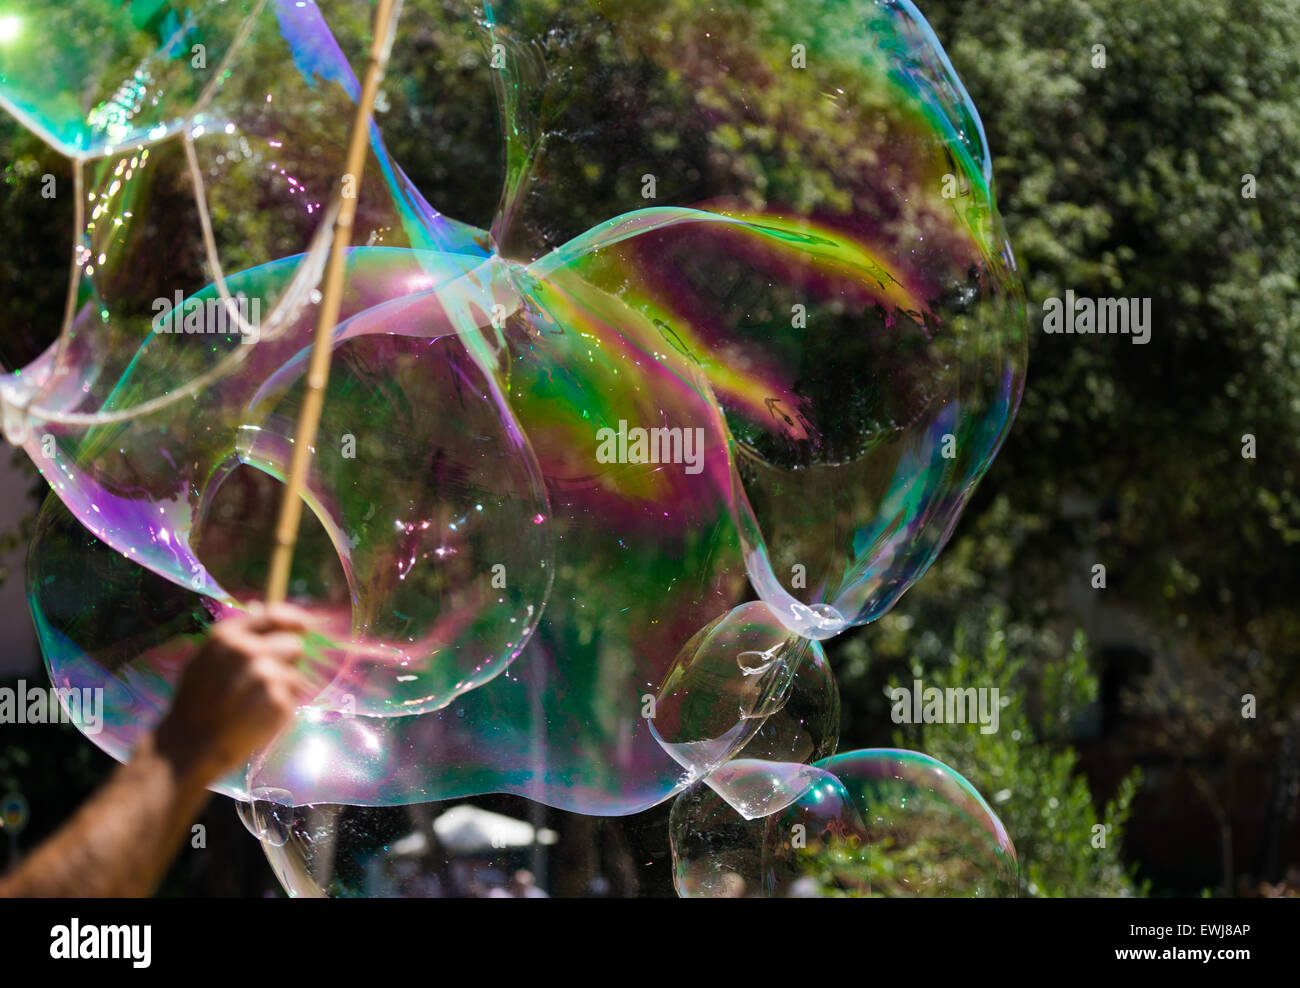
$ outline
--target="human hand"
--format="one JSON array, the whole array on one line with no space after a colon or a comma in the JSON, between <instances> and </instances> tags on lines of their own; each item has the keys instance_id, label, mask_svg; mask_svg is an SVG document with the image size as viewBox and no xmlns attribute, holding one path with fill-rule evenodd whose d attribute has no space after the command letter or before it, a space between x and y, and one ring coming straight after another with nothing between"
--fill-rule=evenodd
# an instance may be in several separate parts
<instances>
[{"instance_id":1,"label":"human hand","mask_svg":"<svg viewBox=\"0 0 1300 988\"><path fill-rule=\"evenodd\" d=\"M203 787L245 763L251 754L271 739L289 720L297 707L311 699L311 686L293 666L302 653L302 634L311 628L312 619L304 610L285 604L266 606L255 604L248 613L218 622L183 674L170 712L154 733L159 753L176 761L181 771Z\"/></svg>"}]
</instances>

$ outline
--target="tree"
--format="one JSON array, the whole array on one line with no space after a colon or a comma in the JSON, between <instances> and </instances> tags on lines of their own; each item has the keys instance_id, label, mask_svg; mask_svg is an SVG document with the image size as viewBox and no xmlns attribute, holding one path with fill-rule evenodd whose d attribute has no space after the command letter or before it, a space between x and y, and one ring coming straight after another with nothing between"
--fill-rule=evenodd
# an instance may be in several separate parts
<instances>
[{"instance_id":1,"label":"tree","mask_svg":"<svg viewBox=\"0 0 1300 988\"><path fill-rule=\"evenodd\" d=\"M1067 652L1033 670L1012 645L1003 613L991 611L983 630L973 621L962 622L948 655L916 664L910 671L928 687L996 689L1004 702L996 732L985 733L973 724L918 724L896 731L894 744L924 752L958 770L977 788L1002 820L1018 851L1022 894L1034 896L1131 896L1143 892L1121 855L1123 834L1141 774L1135 769L1121 783L1114 797L1098 808L1069 741L1071 729L1085 715L1097 694L1098 680L1090 670L1084 636L1076 633Z\"/></svg>"}]
</instances>

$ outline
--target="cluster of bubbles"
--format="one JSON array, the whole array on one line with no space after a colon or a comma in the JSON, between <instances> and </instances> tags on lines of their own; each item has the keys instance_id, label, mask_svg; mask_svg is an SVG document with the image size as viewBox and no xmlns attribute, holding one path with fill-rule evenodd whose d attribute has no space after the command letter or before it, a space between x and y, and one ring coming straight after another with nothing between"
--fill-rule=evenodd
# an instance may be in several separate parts
<instances>
[{"instance_id":1,"label":"cluster of bubbles","mask_svg":"<svg viewBox=\"0 0 1300 988\"><path fill-rule=\"evenodd\" d=\"M365 883L335 874L347 840L329 807L399 807L496 791L588 815L634 814L675 796L672 841L680 894L1000 894L1015 890L1014 851L994 813L956 772L918 754L874 750L836 756L840 700L820 642L881 616L933 561L1008 430L1023 386L1026 311L995 204L980 119L926 22L908 0L700 5L686 0L419 5L417 18L443 127L461 122L468 142L495 105L499 146L458 148L460 133L431 133L447 164L422 195L392 160L372 125L365 181L355 189L339 177L360 87L318 4L301 0L70 0L12 6L0 34L0 103L73 163L76 233L65 323L53 347L0 382L5 437L26 450L52 488L30 549L28 596L52 682L105 691L104 725L92 740L119 760L164 716L180 673L210 625L261 594L340 197L358 196L324 412L312 461L290 595L327 617L303 661L319 692L283 734L215 789L239 800L288 889L299 894L356 894ZM446 215L485 181L501 191L490 218Z\"/></svg>"}]
</instances>

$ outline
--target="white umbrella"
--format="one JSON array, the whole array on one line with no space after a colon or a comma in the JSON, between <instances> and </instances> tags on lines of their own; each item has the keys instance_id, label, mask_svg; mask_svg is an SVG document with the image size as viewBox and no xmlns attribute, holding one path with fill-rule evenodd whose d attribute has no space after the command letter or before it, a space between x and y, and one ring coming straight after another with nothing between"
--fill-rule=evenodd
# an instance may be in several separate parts
<instances>
[{"instance_id":1,"label":"white umbrella","mask_svg":"<svg viewBox=\"0 0 1300 988\"><path fill-rule=\"evenodd\" d=\"M463 854L502 849L530 847L536 844L550 845L556 843L557 835L547 828L535 829L531 824L511 817L481 809L469 804L463 804L445 811L433 823L434 832L445 848L453 854Z\"/></svg>"}]
</instances>

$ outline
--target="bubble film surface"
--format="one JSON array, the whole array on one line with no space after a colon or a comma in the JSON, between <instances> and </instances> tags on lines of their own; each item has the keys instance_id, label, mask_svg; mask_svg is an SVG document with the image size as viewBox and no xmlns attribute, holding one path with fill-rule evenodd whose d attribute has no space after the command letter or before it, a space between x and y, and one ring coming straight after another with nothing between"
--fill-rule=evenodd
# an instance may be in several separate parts
<instances>
[{"instance_id":1,"label":"bubble film surface","mask_svg":"<svg viewBox=\"0 0 1300 988\"><path fill-rule=\"evenodd\" d=\"M675 889L682 898L821 897L826 894L815 878L809 878L794 856L770 853L769 842L775 847L779 834L789 834L792 842L818 850L829 846L855 853L868 845L868 835L846 789L833 775L812 765L738 760L727 766L733 770L731 785L765 788L774 783L793 796L776 815L747 817L711 788L699 784L675 798L669 820Z\"/></svg>"},{"instance_id":2,"label":"bubble film surface","mask_svg":"<svg viewBox=\"0 0 1300 988\"><path fill-rule=\"evenodd\" d=\"M838 691L824 653L816 642L803 641L800 652L790 652L790 635L761 603L742 605L692 638L663 683L652 722L652 734L683 769L679 786L698 778L673 805L688 803L700 791L734 809L721 820L740 814L749 819L767 815L794 803L824 771L803 763L835 753L840 711ZM257 837L285 890L297 897L387 895L396 887L411 895L466 895L474 882L456 874L455 854L437 840L419 806L363 808L333 804L294 806L287 790L258 784L255 771L248 801L239 803L247 828ZM700 856L697 867L715 870L723 865ZM674 744L664 736L695 739ZM798 659L797 667L789 671L784 663ZM516 822L504 824L508 832L521 826Z\"/></svg>"},{"instance_id":3,"label":"bubble film surface","mask_svg":"<svg viewBox=\"0 0 1300 988\"><path fill-rule=\"evenodd\" d=\"M402 807L361 807L339 804L287 807L261 802L237 804L247 827L260 840L278 880L290 896L297 898L449 897L459 891L451 851L438 837L425 803Z\"/></svg>"},{"instance_id":4,"label":"bubble film surface","mask_svg":"<svg viewBox=\"0 0 1300 988\"><path fill-rule=\"evenodd\" d=\"M371 127L366 179L358 190L339 180L359 86L323 12L312 2L107 3L77 0L52 17L21 3L0 50L0 103L74 162L78 203L67 320L53 348L0 383L6 437L25 448L53 489L30 552L28 597L55 684L106 689L105 730L92 739L119 759L161 716L205 629L262 592L334 219L343 195L359 196L324 414L313 456L290 596L328 617L303 662L319 691L290 728L219 789L291 822L303 806L394 805L505 791L585 814L632 814L689 790L747 824L794 812L830 771L854 801L863 795L857 764L806 766L835 750L839 699L818 642L882 615L933 561L1007 432L1023 386L1026 317L1019 281L994 203L988 152L976 110L911 2L689 4L636 2L419 5L419 30L432 39L443 106L495 108L496 144L477 147L487 125L430 136L454 146L497 202L490 216L463 216L465 174L436 178L417 192Z\"/></svg>"}]
</instances>

